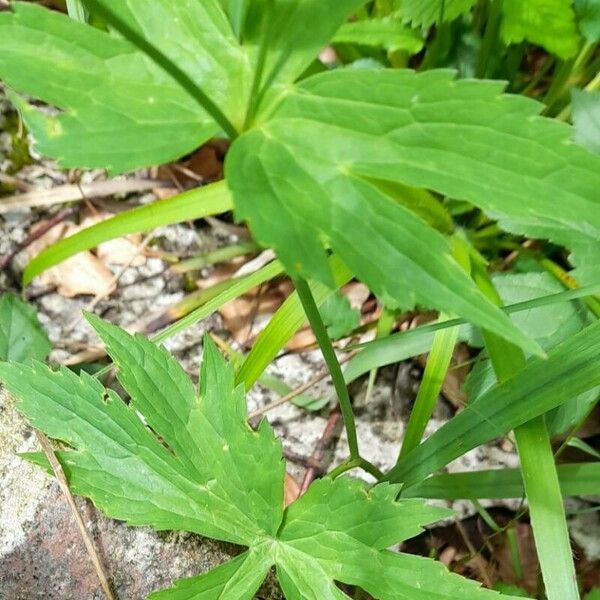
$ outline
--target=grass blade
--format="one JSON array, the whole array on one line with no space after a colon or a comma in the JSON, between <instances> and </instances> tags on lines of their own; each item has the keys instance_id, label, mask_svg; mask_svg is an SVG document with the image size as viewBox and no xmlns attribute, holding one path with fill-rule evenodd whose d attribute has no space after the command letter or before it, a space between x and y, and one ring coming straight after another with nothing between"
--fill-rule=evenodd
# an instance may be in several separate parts
<instances>
[{"instance_id":1,"label":"grass blade","mask_svg":"<svg viewBox=\"0 0 600 600\"><path fill-rule=\"evenodd\" d=\"M465 409L437 431L398 463L387 476L387 480L413 485L424 480L428 475L442 468L456 458L476 447L498 437L560 405L574 396L600 384L600 322L591 325L551 350L547 359L531 358L525 368L507 381L498 384L467 405Z\"/></svg>"},{"instance_id":2,"label":"grass blade","mask_svg":"<svg viewBox=\"0 0 600 600\"><path fill-rule=\"evenodd\" d=\"M47 269L82 251L90 249L103 242L126 235L149 230L160 225L167 225L230 211L233 207L231 195L224 181L194 189L165 200L131 210L104 221L62 240L43 251L27 265L23 277L23 282L25 286L36 276Z\"/></svg>"},{"instance_id":3,"label":"grass blade","mask_svg":"<svg viewBox=\"0 0 600 600\"><path fill-rule=\"evenodd\" d=\"M433 476L420 483L410 487L403 491L403 497L415 497L433 499L455 500L460 499L495 499L518 498L523 497L525 493L520 469L493 469L489 470L452 473L445 473ZM558 465L557 470L562 496L596 496L600 491L600 462Z\"/></svg>"},{"instance_id":4,"label":"grass blade","mask_svg":"<svg viewBox=\"0 0 600 600\"><path fill-rule=\"evenodd\" d=\"M236 384L244 384L247 391L251 388L279 352L307 320L297 293L293 292L286 300L271 319L268 325L260 334L236 375ZM335 283L338 288L346 284L353 277L350 272L337 257L334 256L329 260ZM310 287L316 303L319 307L334 291L317 282L311 282Z\"/></svg>"},{"instance_id":5,"label":"grass blade","mask_svg":"<svg viewBox=\"0 0 600 600\"><path fill-rule=\"evenodd\" d=\"M426 366L414 406L411 412L401 449L400 458L405 456L419 445L428 423L431 417L449 367L458 336L458 329L454 327L441 330L435 333L432 347L428 357ZM444 321L445 317L441 316L440 321Z\"/></svg>"},{"instance_id":6,"label":"grass blade","mask_svg":"<svg viewBox=\"0 0 600 600\"><path fill-rule=\"evenodd\" d=\"M161 342L168 338L185 329L198 321L210 315L228 302L256 287L282 274L284 270L280 262L276 260L263 267L255 272L248 275L230 280L230 285L218 295L164 330L150 339L155 342Z\"/></svg>"},{"instance_id":7,"label":"grass blade","mask_svg":"<svg viewBox=\"0 0 600 600\"><path fill-rule=\"evenodd\" d=\"M531 523L548 600L579 600L579 595L563 500L561 492L550 438L543 413L520 425L514 431L526 495L528 500ZM522 349L491 332L484 331L483 336L498 382L507 382L525 371L527 361ZM500 305L501 299L486 272L480 269L475 276L479 281L479 285L493 302Z\"/></svg>"}]
</instances>

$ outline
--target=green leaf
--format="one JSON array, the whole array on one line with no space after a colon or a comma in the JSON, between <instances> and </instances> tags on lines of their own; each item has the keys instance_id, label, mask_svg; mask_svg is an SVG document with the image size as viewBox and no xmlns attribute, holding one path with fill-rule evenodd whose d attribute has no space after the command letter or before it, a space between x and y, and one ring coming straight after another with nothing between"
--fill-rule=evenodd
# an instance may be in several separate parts
<instances>
[{"instance_id":1,"label":"green leaf","mask_svg":"<svg viewBox=\"0 0 600 600\"><path fill-rule=\"evenodd\" d=\"M527 598L531 598L527 591L520 587L516 585L502 582L498 582L494 585L494 589L501 592L513 595L517 597Z\"/></svg>"},{"instance_id":2,"label":"green leaf","mask_svg":"<svg viewBox=\"0 0 600 600\"><path fill-rule=\"evenodd\" d=\"M400 13L406 21L410 22L415 27L427 28L434 24L439 22L441 15L443 22L452 21L461 15L469 11L475 4L477 0L402 0L400 6Z\"/></svg>"},{"instance_id":3,"label":"green leaf","mask_svg":"<svg viewBox=\"0 0 600 600\"><path fill-rule=\"evenodd\" d=\"M130 234L149 230L161 225L171 224L226 212L232 209L232 198L224 181L203 187L197 188L173 197L121 213L60 241L45 249L28 264L23 275L23 281L26 286L34 277L51 267L82 251L90 249L105 241Z\"/></svg>"},{"instance_id":4,"label":"green leaf","mask_svg":"<svg viewBox=\"0 0 600 600\"><path fill-rule=\"evenodd\" d=\"M338 291L329 296L320 308L320 312L324 323L326 325L328 334L331 339L337 340L351 333L359 325L360 319L360 310L352 308L348 299Z\"/></svg>"},{"instance_id":5,"label":"green leaf","mask_svg":"<svg viewBox=\"0 0 600 600\"><path fill-rule=\"evenodd\" d=\"M600 41L600 0L574 0L574 8L578 23L579 29L588 42L595 42Z\"/></svg>"},{"instance_id":6,"label":"green leaf","mask_svg":"<svg viewBox=\"0 0 600 600\"><path fill-rule=\"evenodd\" d=\"M27 363L33 360L44 360L48 355L52 347L47 334L38 321L37 313L34 307L27 304L14 295L10 294L1 294L0 299L0 360L11 361L17 363Z\"/></svg>"},{"instance_id":7,"label":"green leaf","mask_svg":"<svg viewBox=\"0 0 600 600\"><path fill-rule=\"evenodd\" d=\"M343 24L333 39L334 43L356 44L360 46L382 48L390 52L399 51L406 51L412 54L418 53L423 47L424 41L421 33L408 27L397 18L391 16L379 19L375 18L351 22Z\"/></svg>"},{"instance_id":8,"label":"green leaf","mask_svg":"<svg viewBox=\"0 0 600 600\"><path fill-rule=\"evenodd\" d=\"M568 239L582 226L579 211L576 218L571 210L577 199L570 198L568 213L563 205L552 212L547 202L523 202L526 184L546 188L546 172L538 179L531 173L540 172L537 143L535 165L525 174L523 165L532 149L527 137L532 109L537 112L538 105L522 98L501 96L501 86L490 82L454 81L451 72L433 71L418 75L409 71L342 70L309 78L287 97L273 120L237 139L226 160L226 172L239 219L248 219L256 239L275 248L288 271L332 285L324 245L329 245L358 277L364 281L387 305L412 308L416 303L457 314L508 337L537 352L534 346L487 301L453 259L446 239L371 183L373 179L393 180L417 187L430 187L448 195L465 198L489 208L489 213L507 212L520 229L529 229L539 213L543 225L568 220ZM506 151L499 149L499 140L510 145ZM553 132L552 122L539 121ZM598 216L600 238L600 211L587 207ZM547 196L557 196L554 184ZM518 221L522 214L527 226ZM540 144L540 153L549 150ZM561 143L560 149L571 150Z\"/></svg>"},{"instance_id":9,"label":"green leaf","mask_svg":"<svg viewBox=\"0 0 600 600\"><path fill-rule=\"evenodd\" d=\"M163 163L188 153L216 134L219 128L187 93L167 74L126 40L88 25L78 23L59 13L26 3L14 2L11 11L0 14L0 76L12 89L45 101L60 110L53 117L19 100L15 100L40 152L58 160L63 167L99 167L117 173L140 167ZM239 123L243 119L249 91L250 70L247 56L238 44L227 20L217 3L211 0L205 2L157 0L151 4L138 0L111 2L111 9L148 38L197 82L234 122Z\"/></svg>"},{"instance_id":10,"label":"green leaf","mask_svg":"<svg viewBox=\"0 0 600 600\"><path fill-rule=\"evenodd\" d=\"M296 290L294 291L278 309L265 328L259 335L250 352L246 357L236 376L236 383L244 384L246 390L250 389L279 352L301 327L306 321L306 316ZM334 254L329 260L335 282L336 289L346 284L352 279L353 275ZM313 282L309 285L318 307L332 294L333 290L317 282Z\"/></svg>"},{"instance_id":11,"label":"green leaf","mask_svg":"<svg viewBox=\"0 0 600 600\"><path fill-rule=\"evenodd\" d=\"M427 498L452 500L459 499L488 499L521 498L525 495L520 469L494 469L492 470L446 473L435 475L418 484L409 487L403 490L403 497ZM561 490L563 496L593 496L598 495L600 488L600 463L589 463L558 465L557 469Z\"/></svg>"},{"instance_id":12,"label":"green leaf","mask_svg":"<svg viewBox=\"0 0 600 600\"><path fill-rule=\"evenodd\" d=\"M571 0L529 0L525 3L521 0L503 0L503 18L501 32L506 44L519 43L526 41L542 46L552 53L564 59L571 57L577 53L579 42L579 38L575 24L575 17Z\"/></svg>"},{"instance_id":13,"label":"green leaf","mask_svg":"<svg viewBox=\"0 0 600 600\"><path fill-rule=\"evenodd\" d=\"M586 595L584 600L600 600L600 588L598 587L597 587L593 589L587 594Z\"/></svg>"},{"instance_id":14,"label":"green leaf","mask_svg":"<svg viewBox=\"0 0 600 600\"><path fill-rule=\"evenodd\" d=\"M265 51L260 90L265 90L274 84L289 83L295 81L315 59L323 47L327 45L338 29L352 12L364 4L367 0L338 0L333 3L325 3L320 0L254 0L249 7L245 25L244 42L257 68L260 61L260 46L264 47Z\"/></svg>"},{"instance_id":15,"label":"green leaf","mask_svg":"<svg viewBox=\"0 0 600 600\"><path fill-rule=\"evenodd\" d=\"M388 476L391 481L400 481L410 485L418 482L471 449L498 437L566 402L572 398L600 385L600 322L596 322L554 348L547 359L534 358L529 360L523 370L506 381L495 386L475 400L469 403L466 408L398 463Z\"/></svg>"},{"instance_id":16,"label":"green leaf","mask_svg":"<svg viewBox=\"0 0 600 600\"><path fill-rule=\"evenodd\" d=\"M348 598L336 585L337 581L360 586L380 600L490 600L499 596L447 571L443 565L432 560L388 551L389 547L420 533L423 525L447 516L448 510L425 506L421 500L399 499L400 486L384 483L369 489L363 481L347 477L319 479L303 497L283 511L284 464L280 446L265 420L255 432L247 425L243 388L234 388L233 372L208 338L205 342L199 394L176 361L163 349L138 336L132 336L95 318L90 318L118 367L120 382L131 396L129 405L84 372L79 377L65 368L55 372L38 363L31 367L0 362L0 378L35 426L73 448L56 453L75 493L89 497L109 515L135 525L147 525L159 529L185 530L249 547L246 552L206 574L177 582L173 588L152 595L152 600L180 600L230 598L250 600L273 565L288 599L326 600ZM28 457L47 468L44 458L37 454Z\"/></svg>"},{"instance_id":17,"label":"green leaf","mask_svg":"<svg viewBox=\"0 0 600 600\"><path fill-rule=\"evenodd\" d=\"M511 319L524 332L539 343L547 351L577 333L595 320L581 301L559 303L514 314ZM502 274L494 277L493 282L504 303L511 305L565 290L562 284L547 272L533 272L524 274ZM578 422L588 411L591 405L598 399L598 389L592 389L567 401L547 415L548 428L553 435L561 434ZM471 372L465 386L471 402L495 384L496 378L489 360L484 360L479 362Z\"/></svg>"},{"instance_id":18,"label":"green leaf","mask_svg":"<svg viewBox=\"0 0 600 600\"><path fill-rule=\"evenodd\" d=\"M575 140L590 151L600 154L600 91L590 92L582 90L572 89L573 122L575 129Z\"/></svg>"}]
</instances>

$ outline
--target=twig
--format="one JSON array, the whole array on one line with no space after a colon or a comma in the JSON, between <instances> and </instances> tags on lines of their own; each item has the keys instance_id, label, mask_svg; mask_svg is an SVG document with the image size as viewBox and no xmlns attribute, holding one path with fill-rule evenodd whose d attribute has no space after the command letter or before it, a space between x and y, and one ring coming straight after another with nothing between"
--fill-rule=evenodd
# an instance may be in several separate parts
<instances>
[{"instance_id":1,"label":"twig","mask_svg":"<svg viewBox=\"0 0 600 600\"><path fill-rule=\"evenodd\" d=\"M458 531L474 561L483 583L489 588L493 588L493 584L486 570L484 562L479 553L475 548L472 543L461 521L457 519L455 525Z\"/></svg>"},{"instance_id":2,"label":"twig","mask_svg":"<svg viewBox=\"0 0 600 600\"><path fill-rule=\"evenodd\" d=\"M292 391L278 399L248 414L248 420L252 420L274 409L287 403L296 397L300 395L321 381L330 376L329 370L324 370L324 371ZM354 351L339 360L340 365L348 361L358 353Z\"/></svg>"},{"instance_id":3,"label":"twig","mask_svg":"<svg viewBox=\"0 0 600 600\"><path fill-rule=\"evenodd\" d=\"M70 207L72 208L65 209L55 214L52 218L32 232L24 241L20 243L10 252L0 257L0 272L6 268L17 254L44 235L51 229L73 215L78 211L78 207Z\"/></svg>"},{"instance_id":4,"label":"twig","mask_svg":"<svg viewBox=\"0 0 600 600\"><path fill-rule=\"evenodd\" d=\"M26 207L41 207L81 200L87 197L106 197L121 193L127 193L147 191L167 185L162 181L131 179L93 182L79 185L73 184L61 185L48 190L39 190L10 196L0 200L0 214Z\"/></svg>"},{"instance_id":5,"label":"twig","mask_svg":"<svg viewBox=\"0 0 600 600\"><path fill-rule=\"evenodd\" d=\"M8 175L4 173L0 173L0 183L15 187L17 189L22 192L27 192L31 190L31 186L25 182L13 176ZM2 5L0 1L0 10ZM0 204L2 201L0 199Z\"/></svg>"},{"instance_id":6,"label":"twig","mask_svg":"<svg viewBox=\"0 0 600 600\"><path fill-rule=\"evenodd\" d=\"M309 466L306 472L300 488L299 496L302 496L308 489L317 474L318 470L322 470L321 463L327 446L331 443L337 427L342 417L339 404L338 404L331 413L329 417L324 430L317 444L313 453L309 459L309 462L319 466Z\"/></svg>"},{"instance_id":7,"label":"twig","mask_svg":"<svg viewBox=\"0 0 600 600\"><path fill-rule=\"evenodd\" d=\"M46 436L40 431L36 430L36 436L54 472L62 492L68 503L78 527L83 541L104 593L109 600L116 600L114 596L100 560L96 551L94 545L89 536L82 518L76 505L68 484L64 471L55 454L52 445Z\"/></svg>"}]
</instances>

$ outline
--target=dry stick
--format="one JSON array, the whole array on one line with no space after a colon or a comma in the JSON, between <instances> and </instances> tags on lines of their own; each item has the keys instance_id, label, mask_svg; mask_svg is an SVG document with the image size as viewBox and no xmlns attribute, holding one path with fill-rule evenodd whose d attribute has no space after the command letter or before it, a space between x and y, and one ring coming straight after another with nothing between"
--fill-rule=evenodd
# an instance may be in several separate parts
<instances>
[{"instance_id":1,"label":"dry stick","mask_svg":"<svg viewBox=\"0 0 600 600\"><path fill-rule=\"evenodd\" d=\"M100 560L93 544L86 529L85 525L77 507L67 481L64 471L55 454L52 445L46 436L40 431L36 430L36 436L53 470L61 490L69 505L80 532L83 541L89 556L106 597L110 600L116 600L114 596Z\"/></svg>"},{"instance_id":2,"label":"dry stick","mask_svg":"<svg viewBox=\"0 0 600 600\"><path fill-rule=\"evenodd\" d=\"M310 466L306 472L304 478L300 487L299 496L302 496L308 489L317 474L317 470L322 470L320 466L324 454L327 447L331 442L341 418L341 413L339 404L332 410L320 439L318 441L314 451L309 460L312 463L319 466L317 467Z\"/></svg>"},{"instance_id":3,"label":"dry stick","mask_svg":"<svg viewBox=\"0 0 600 600\"><path fill-rule=\"evenodd\" d=\"M24 207L41 207L81 200L91 197L106 197L121 193L128 193L148 191L166 186L166 182L160 181L133 179L113 180L93 182L84 184L68 184L55 187L48 190L42 190L32 191L7 197L0 200L0 214Z\"/></svg>"},{"instance_id":4,"label":"dry stick","mask_svg":"<svg viewBox=\"0 0 600 600\"><path fill-rule=\"evenodd\" d=\"M52 218L37 229L32 233L22 242L17 245L14 250L0 257L0 271L4 270L10 263L15 256L24 249L47 233L51 229L76 213L80 209L77 207L70 207L72 208L65 209L55 214Z\"/></svg>"},{"instance_id":5,"label":"dry stick","mask_svg":"<svg viewBox=\"0 0 600 600\"><path fill-rule=\"evenodd\" d=\"M456 520L455 525L466 546L474 561L483 583L489 588L493 588L493 584L486 570L484 562L478 551L474 547L461 521Z\"/></svg>"},{"instance_id":6,"label":"dry stick","mask_svg":"<svg viewBox=\"0 0 600 600\"><path fill-rule=\"evenodd\" d=\"M329 370L325 370L307 382L278 399L248 414L248 420L252 420L278 407L287 403L296 397L300 395L316 384L330 376ZM339 360L340 365L348 361L356 355L357 351L353 351Z\"/></svg>"}]
</instances>

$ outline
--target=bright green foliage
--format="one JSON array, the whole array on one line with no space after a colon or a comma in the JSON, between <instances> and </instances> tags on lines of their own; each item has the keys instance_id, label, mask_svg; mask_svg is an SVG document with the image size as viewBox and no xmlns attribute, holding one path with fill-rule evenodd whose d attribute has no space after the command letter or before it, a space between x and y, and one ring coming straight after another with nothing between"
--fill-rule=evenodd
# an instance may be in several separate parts
<instances>
[{"instance_id":1,"label":"bright green foliage","mask_svg":"<svg viewBox=\"0 0 600 600\"><path fill-rule=\"evenodd\" d=\"M464 13L468 12L475 4L477 0L401 0L400 5L400 12L405 20L409 22L415 27L420 27L427 28L434 24L439 22L441 15L444 22L451 21Z\"/></svg>"},{"instance_id":2,"label":"bright green foliage","mask_svg":"<svg viewBox=\"0 0 600 600\"><path fill-rule=\"evenodd\" d=\"M575 128L575 138L577 142L593 152L600 154L600 91L590 92L580 90L572 90L573 120Z\"/></svg>"},{"instance_id":3,"label":"bright green foliage","mask_svg":"<svg viewBox=\"0 0 600 600\"><path fill-rule=\"evenodd\" d=\"M549 350L578 332L595 320L583 303L579 301L567 303L559 303L514 314L512 318L519 328L537 341L545 350ZM563 285L547 272L533 272L524 274L504 274L494 277L493 282L505 304L512 304L563 291ZM573 397L547 415L547 420L550 431L554 434L563 433L581 419L597 399L599 390L591 389L580 395ZM471 401L476 399L495 384L496 380L491 364L487 359L479 362L471 372L465 387Z\"/></svg>"},{"instance_id":4,"label":"bright green foliage","mask_svg":"<svg viewBox=\"0 0 600 600\"><path fill-rule=\"evenodd\" d=\"M533 358L528 361L524 369L506 381L496 385L473 401L462 411L398 463L388 476L391 481L404 481L408 485L418 482L471 449L503 435L521 425L563 404L572 398L600 385L600 322L596 322L557 346L549 354L548 359Z\"/></svg>"},{"instance_id":5,"label":"bright green foliage","mask_svg":"<svg viewBox=\"0 0 600 600\"><path fill-rule=\"evenodd\" d=\"M51 349L51 345L47 334L38 321L36 310L12 294L1 294L0 299L0 360L11 361L17 363L25 363L35 360L44 360L48 355Z\"/></svg>"},{"instance_id":6,"label":"bright green foliage","mask_svg":"<svg viewBox=\"0 0 600 600\"><path fill-rule=\"evenodd\" d=\"M151 596L155 599L251 599L273 564L288 599L336 600L348 597L335 586L335 580L360 586L380 600L441 600L494 598L496 594L448 572L440 563L419 557L391 552L385 549L420 532L422 525L448 515L447 510L428 507L418 500L396 500L401 487L383 483L369 490L362 481L346 477L319 480L302 498L283 511L284 464L279 444L265 420L255 432L247 424L243 388L234 388L233 372L208 338L205 343L199 395L179 364L164 350L141 338L89 317L119 369L119 381L132 398L129 405L83 372L80 378L66 368L55 372L36 362L33 367L0 363L0 378L34 426L73 448L57 453L74 492L91 498L106 514L134 525L145 525L160 529L186 530L249 547L242 555L205 575L180 582L174 588Z\"/></svg>"},{"instance_id":7,"label":"bright green foliage","mask_svg":"<svg viewBox=\"0 0 600 600\"><path fill-rule=\"evenodd\" d=\"M503 593L508 593L517 597L530 598L530 597L526 590L518 586L501 582L498 582L494 587L497 591L501 591Z\"/></svg>"},{"instance_id":8,"label":"bright green foliage","mask_svg":"<svg viewBox=\"0 0 600 600\"><path fill-rule=\"evenodd\" d=\"M502 95L502 84L494 82L455 81L451 72L380 71L340 71L311 77L289 93L271 121L241 137L232 148L225 165L238 216L249 220L256 238L275 248L288 270L330 283L322 241L340 254L350 269L389 305L399 304L407 309L417 303L464 315L477 324L506 336L507 330L451 257L447 241L402 206L391 202L372 180L396 181L414 187L428 187L440 193L475 203L509 230L568 244L574 240L600 239L600 213L595 189L600 185L600 160L568 142L569 127L536 116L541 105L524 98ZM591 216L584 225L580 214Z\"/></svg>"},{"instance_id":9,"label":"bright green foliage","mask_svg":"<svg viewBox=\"0 0 600 600\"><path fill-rule=\"evenodd\" d=\"M574 7L577 18L579 28L584 37L590 42L596 42L600 40L600 0L574 0Z\"/></svg>"},{"instance_id":10,"label":"bright green foliage","mask_svg":"<svg viewBox=\"0 0 600 600\"><path fill-rule=\"evenodd\" d=\"M503 0L503 7L502 36L507 43L519 43L525 40L542 46L551 52L562 58L568 58L576 54L578 48L579 38L576 27L574 14L571 0Z\"/></svg>"},{"instance_id":11,"label":"bright green foliage","mask_svg":"<svg viewBox=\"0 0 600 600\"><path fill-rule=\"evenodd\" d=\"M204 217L229 211L233 208L231 195L225 182L218 182L213 184L193 189L162 201L138 207L129 211L118 214L111 218L85 229L54 244L37 255L27 266L23 276L24 284L29 283L36 276L51 266L60 262L76 253L96 246L104 241L132 233L150 230L158 223L165 225Z\"/></svg>"},{"instance_id":12,"label":"bright green foliage","mask_svg":"<svg viewBox=\"0 0 600 600\"><path fill-rule=\"evenodd\" d=\"M17 90L48 102L61 110L57 116L50 116L18 100L19 106L40 152L59 159L63 166L104 167L115 173L151 164L166 162L194 149L218 132L218 127L171 78L127 41L35 5L15 2L10 13L0 13L0 73L5 83ZM244 94L244 82L250 78L248 60L237 44L222 13L211 8L212 2L153 0L150 12L145 1L124 0L110 4L112 9L124 16L199 82L211 97L235 122L248 98Z\"/></svg>"},{"instance_id":13,"label":"bright green foliage","mask_svg":"<svg viewBox=\"0 0 600 600\"><path fill-rule=\"evenodd\" d=\"M243 35L244 44L253 59L253 63L257 63L260 54L259 47L264 44L266 51L262 76L260 79L261 89L277 84L285 84L298 78L311 63L352 12L364 4L366 0L338 0L326 3L321 0L304 0L300 2L293 0L256 0L250 2Z\"/></svg>"},{"instance_id":14,"label":"bright green foliage","mask_svg":"<svg viewBox=\"0 0 600 600\"><path fill-rule=\"evenodd\" d=\"M567 145L568 128L534 117L540 106L523 98L503 96L499 83L454 80L450 72L371 71L343 70L311 78L295 88L291 85L362 1L344 0L332 6L319 1L259 0L252 2L184 2L121 0L110 6L184 70L239 129L243 125L258 125L233 143L227 162L227 173L238 218L247 219L257 239L275 248L288 271L332 285L325 252L328 246L389 306L411 307L420 304L460 315L535 352L537 348L482 296L452 259L447 241L422 221L420 212L391 200L383 182L428 189L474 203L514 233L546 238L571 246L599 243L600 219L595 191L600 181L600 159ZM216 133L218 128L168 75L123 39L30 5L16 3L14 13L0 14L0 73L10 86L53 104L64 111L53 118L21 103L27 122L44 153L59 158L63 165L104 166L116 172L175 158ZM45 256L35 269L45 267L93 242L79 238L53 257ZM33 53L44 56L29 65Z\"/></svg>"},{"instance_id":15,"label":"bright green foliage","mask_svg":"<svg viewBox=\"0 0 600 600\"><path fill-rule=\"evenodd\" d=\"M424 42L422 34L418 31L407 27L399 18L391 17L377 18L351 22L343 24L333 39L333 43L343 43L356 44L361 46L382 48L389 51L406 51L413 55L421 50Z\"/></svg>"},{"instance_id":16,"label":"bright green foliage","mask_svg":"<svg viewBox=\"0 0 600 600\"><path fill-rule=\"evenodd\" d=\"M324 323L327 327L328 334L331 339L336 340L341 338L350 333L359 325L360 317L360 310L351 307L349 299L337 291L325 301L320 309L321 315Z\"/></svg>"},{"instance_id":17,"label":"bright green foliage","mask_svg":"<svg viewBox=\"0 0 600 600\"><path fill-rule=\"evenodd\" d=\"M596 587L587 594L586 595L584 600L600 600L600 588Z\"/></svg>"}]
</instances>

